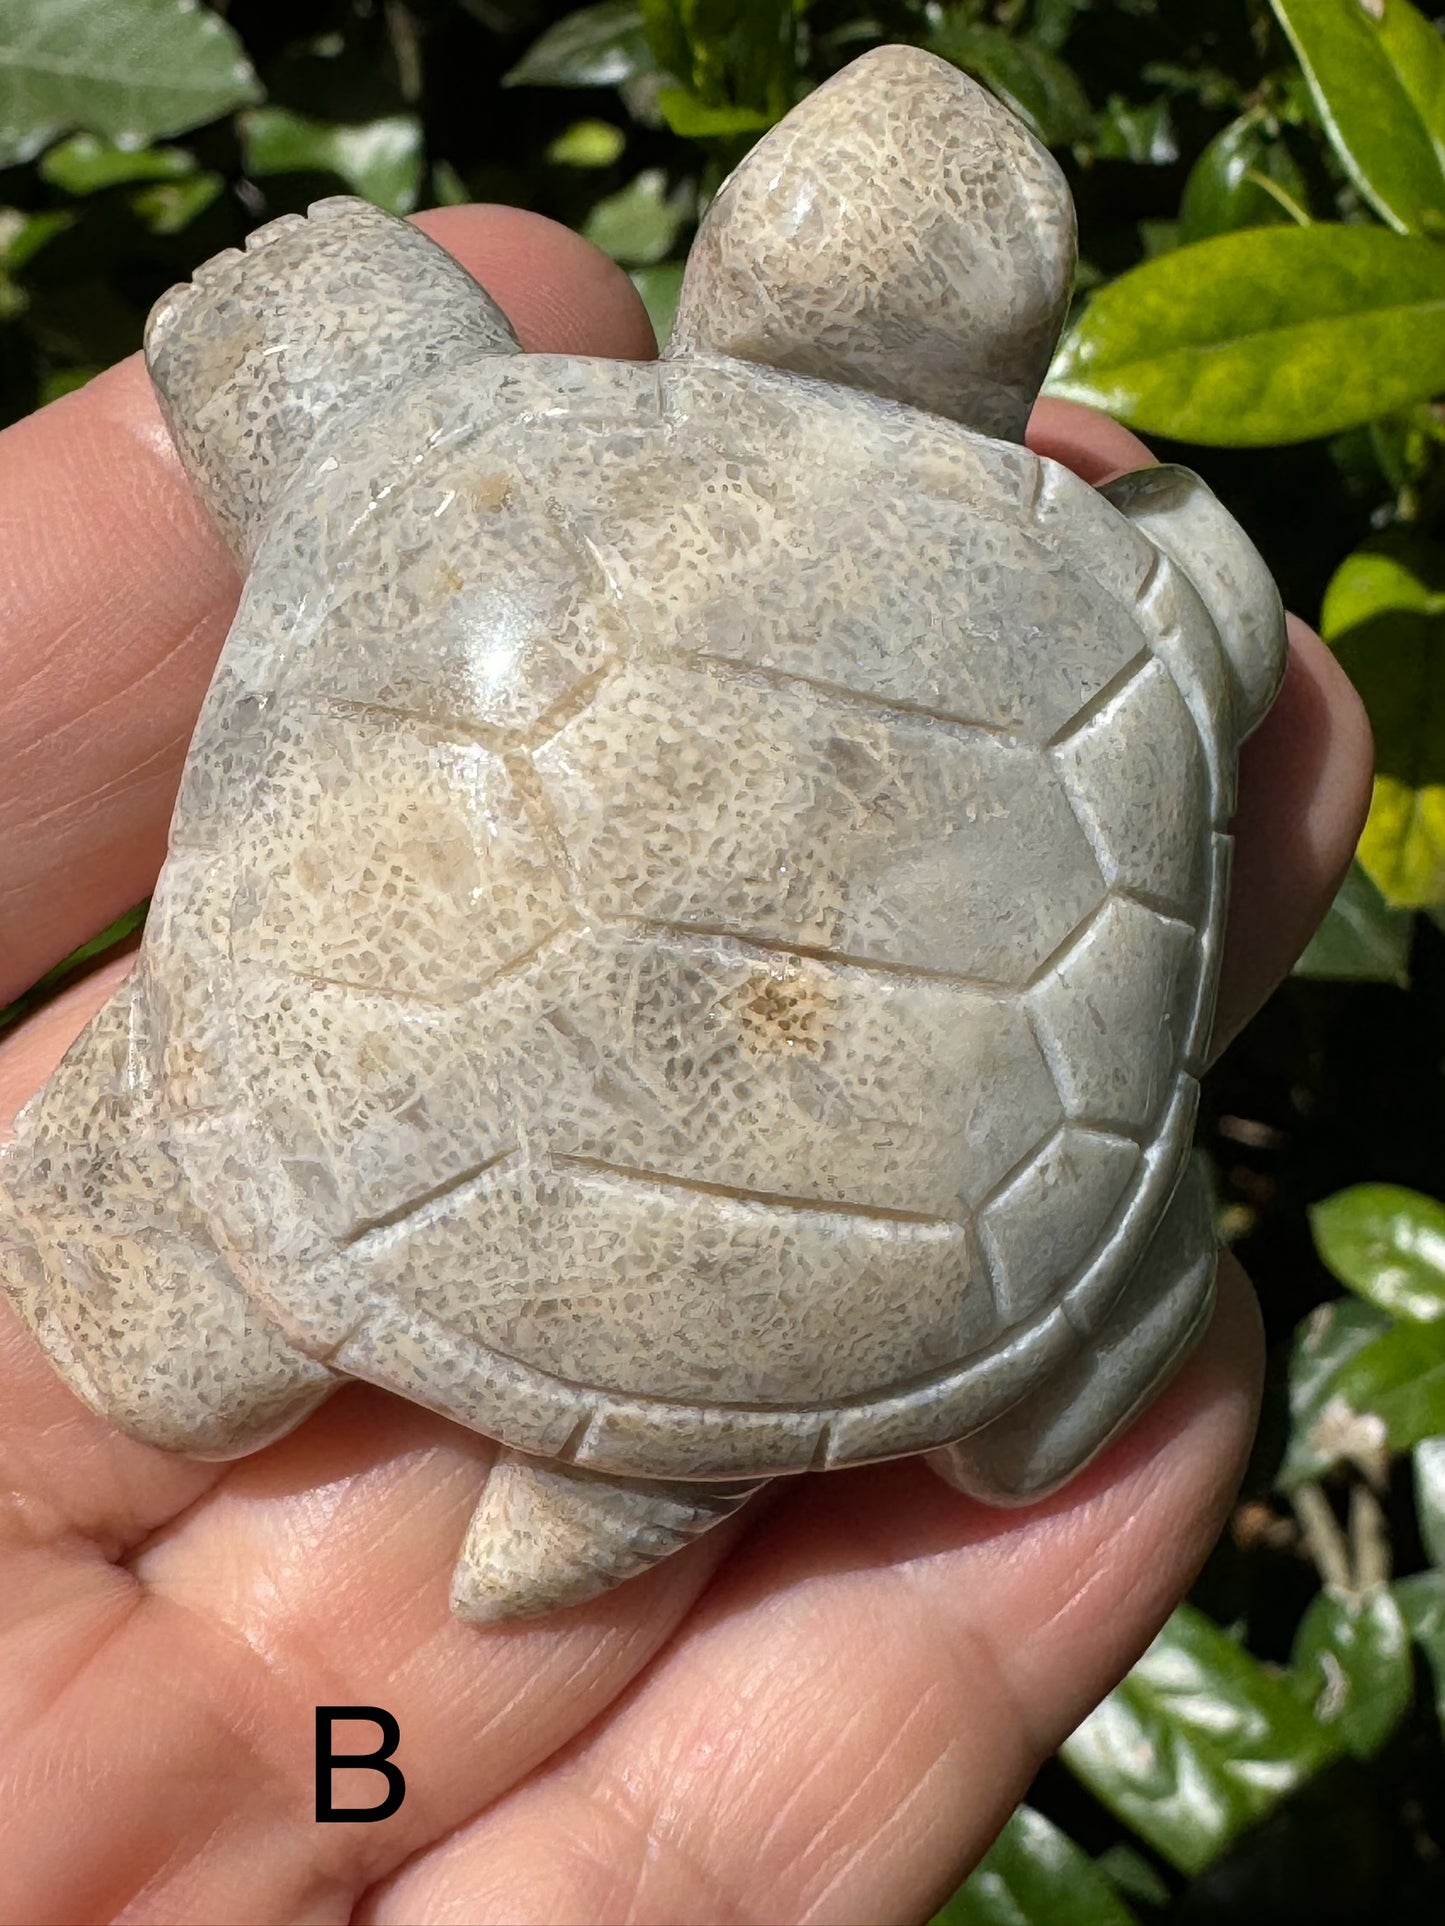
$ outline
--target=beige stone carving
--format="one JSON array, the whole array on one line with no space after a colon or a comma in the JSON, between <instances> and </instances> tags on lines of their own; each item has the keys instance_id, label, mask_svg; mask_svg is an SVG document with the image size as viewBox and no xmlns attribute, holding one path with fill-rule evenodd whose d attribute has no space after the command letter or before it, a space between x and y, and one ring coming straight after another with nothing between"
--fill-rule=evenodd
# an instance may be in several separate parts
<instances>
[{"instance_id":1,"label":"beige stone carving","mask_svg":"<svg viewBox=\"0 0 1445 1926\"><path fill-rule=\"evenodd\" d=\"M346 1377L367 1378L502 1442L454 1581L455 1609L482 1621L586 1599L694 1537L769 1476L924 1451L954 1483L995 1503L1027 1499L1072 1474L1167 1378L1208 1315L1215 1266L1208 1209L1187 1160L1219 959L1237 746L1271 701L1285 649L1279 601L1255 551L1197 478L1165 467L1095 490L1020 441L1070 291L1073 209L1055 163L986 92L930 55L895 47L867 55L804 101L721 189L691 255L674 343L656 366L519 353L506 319L420 232L352 199L271 223L159 304L147 339L151 373L188 468L249 577L196 733L139 967L23 1116L0 1166L0 1262L22 1315L77 1393L135 1435L180 1452L235 1456L285 1433Z\"/></svg>"}]
</instances>

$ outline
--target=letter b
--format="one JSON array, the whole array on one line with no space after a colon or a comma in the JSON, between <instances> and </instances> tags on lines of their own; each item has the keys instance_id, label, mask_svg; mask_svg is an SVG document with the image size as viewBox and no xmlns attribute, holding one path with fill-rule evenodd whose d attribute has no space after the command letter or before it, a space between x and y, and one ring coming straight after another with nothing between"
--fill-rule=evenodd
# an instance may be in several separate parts
<instances>
[{"instance_id":1,"label":"letter b","mask_svg":"<svg viewBox=\"0 0 1445 1926\"><path fill-rule=\"evenodd\" d=\"M334 1705L315 1708L315 1815L316 1823L373 1822L388 1818L399 1809L406 1794L405 1776L390 1759L400 1740L399 1725L391 1713L380 1707L360 1705ZM388 1786L382 1802L372 1807L336 1807L332 1802L332 1774L338 1766L364 1767L382 1774ZM365 1720L374 1723L381 1732L381 1742L370 1752L339 1755L333 1751L333 1725L338 1720Z\"/></svg>"}]
</instances>

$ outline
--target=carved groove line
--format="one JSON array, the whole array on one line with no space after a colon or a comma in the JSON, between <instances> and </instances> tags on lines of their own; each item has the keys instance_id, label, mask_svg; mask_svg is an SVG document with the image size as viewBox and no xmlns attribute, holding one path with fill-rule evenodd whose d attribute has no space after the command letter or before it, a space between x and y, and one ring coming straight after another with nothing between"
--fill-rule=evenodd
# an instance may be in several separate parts
<instances>
[{"instance_id":1,"label":"carved groove line","mask_svg":"<svg viewBox=\"0 0 1445 1926\"><path fill-rule=\"evenodd\" d=\"M931 721L960 734L979 736L1011 746L1017 741L1017 732L972 717L897 698L884 697L800 672L735 659L700 650L691 652L690 660L743 682L770 688L804 688L845 705L856 708L878 721Z\"/></svg>"},{"instance_id":2,"label":"carved groove line","mask_svg":"<svg viewBox=\"0 0 1445 1926\"><path fill-rule=\"evenodd\" d=\"M810 960L896 979L938 981L995 998L1013 993L1013 987L1007 983L913 965L894 963L817 946L766 938L714 924L643 916L626 916L609 919L594 918L584 909L583 914L598 927L607 921L648 933L698 939L722 939L747 950L801 960Z\"/></svg>"},{"instance_id":3,"label":"carved groove line","mask_svg":"<svg viewBox=\"0 0 1445 1926\"><path fill-rule=\"evenodd\" d=\"M442 1213L436 1207L449 1202L504 1162L518 1155L519 1145L512 1144L387 1211L364 1222L338 1240L338 1247L350 1252L384 1241L384 1233L404 1225L429 1221Z\"/></svg>"},{"instance_id":4,"label":"carved groove line","mask_svg":"<svg viewBox=\"0 0 1445 1926\"><path fill-rule=\"evenodd\" d=\"M1022 987L1024 995L1032 991L1057 970L1074 950L1080 946L1107 909L1111 897L1106 888L1099 901L1038 966Z\"/></svg>"},{"instance_id":5,"label":"carved groove line","mask_svg":"<svg viewBox=\"0 0 1445 1926\"><path fill-rule=\"evenodd\" d=\"M945 1234L966 1230L966 1225L956 1220L923 1213L847 1201L768 1192L749 1187L728 1185L635 1166L615 1164L603 1159L580 1154L552 1152L553 1162L633 1185L666 1191L679 1191L743 1203L768 1210L806 1215L847 1216Z\"/></svg>"},{"instance_id":6,"label":"carved groove line","mask_svg":"<svg viewBox=\"0 0 1445 1926\"><path fill-rule=\"evenodd\" d=\"M1046 750L1052 751L1066 744L1106 709L1153 664L1156 658L1147 643L1131 658L1078 709L1044 745Z\"/></svg>"},{"instance_id":7,"label":"carved groove line","mask_svg":"<svg viewBox=\"0 0 1445 1926\"><path fill-rule=\"evenodd\" d=\"M570 903L577 911L579 882L572 856L561 831L553 805L539 771L525 750L517 750L504 757L504 766Z\"/></svg>"}]
</instances>

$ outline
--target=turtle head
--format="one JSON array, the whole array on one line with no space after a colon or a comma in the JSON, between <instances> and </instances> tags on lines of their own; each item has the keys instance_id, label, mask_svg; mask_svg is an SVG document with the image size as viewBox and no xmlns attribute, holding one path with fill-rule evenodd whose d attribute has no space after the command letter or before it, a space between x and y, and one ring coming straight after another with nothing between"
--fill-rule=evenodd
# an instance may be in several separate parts
<instances>
[{"instance_id":1,"label":"turtle head","mask_svg":"<svg viewBox=\"0 0 1445 1926\"><path fill-rule=\"evenodd\" d=\"M1054 159L991 94L944 61L913 47L889 46L867 53L810 95L749 153L712 201L689 259L669 355L727 355L864 389L964 423L986 434L1020 441L1061 328L1071 288L1076 243L1072 197Z\"/></svg>"}]
</instances>

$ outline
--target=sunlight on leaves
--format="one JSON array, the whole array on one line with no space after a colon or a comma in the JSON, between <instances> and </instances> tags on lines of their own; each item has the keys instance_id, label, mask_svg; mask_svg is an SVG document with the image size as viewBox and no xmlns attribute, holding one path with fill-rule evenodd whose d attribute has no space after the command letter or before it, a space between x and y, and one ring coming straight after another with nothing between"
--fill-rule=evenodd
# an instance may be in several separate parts
<instances>
[{"instance_id":1,"label":"sunlight on leaves","mask_svg":"<svg viewBox=\"0 0 1445 1926\"><path fill-rule=\"evenodd\" d=\"M60 134L77 127L125 148L139 148L159 137L179 133L259 98L261 90L236 34L215 13L191 0L7 0L0 8L0 165L9 165L33 155Z\"/></svg>"},{"instance_id":2,"label":"sunlight on leaves","mask_svg":"<svg viewBox=\"0 0 1445 1926\"><path fill-rule=\"evenodd\" d=\"M414 115L393 115L360 125L343 125L316 121L277 107L264 107L242 116L240 126L247 169L254 177L311 172L332 173L350 189L377 206L401 215L416 207L422 176L422 132Z\"/></svg>"},{"instance_id":3,"label":"sunlight on leaves","mask_svg":"<svg viewBox=\"0 0 1445 1926\"><path fill-rule=\"evenodd\" d=\"M1212 1862L1227 1844L1320 1769L1339 1749L1340 1740L1316 1720L1288 1679L1270 1671L1200 1612L1188 1605L1179 1607L1136 1667L1062 1747L1062 1758L1095 1796L1179 1871L1193 1875Z\"/></svg>"},{"instance_id":4,"label":"sunlight on leaves","mask_svg":"<svg viewBox=\"0 0 1445 1926\"><path fill-rule=\"evenodd\" d=\"M1371 227L1324 224L1222 234L1143 265L1097 291L1058 352L1047 392L1102 408L1141 430L1211 445L1258 446L1322 436L1431 395L1445 384L1445 247Z\"/></svg>"},{"instance_id":5,"label":"sunlight on leaves","mask_svg":"<svg viewBox=\"0 0 1445 1926\"><path fill-rule=\"evenodd\" d=\"M1445 1317L1445 1205L1411 1190L1387 1184L1361 1184L1338 1193L1313 1207L1308 1215L1317 1250L1332 1274L1352 1291L1397 1318L1429 1320Z\"/></svg>"},{"instance_id":6,"label":"sunlight on leaves","mask_svg":"<svg viewBox=\"0 0 1445 1926\"><path fill-rule=\"evenodd\" d=\"M1326 133L1359 190L1387 222L1403 232L1445 234L1445 44L1432 25L1404 0L1381 0L1367 7L1356 0L1272 0L1273 6L1298 55Z\"/></svg>"},{"instance_id":7,"label":"sunlight on leaves","mask_svg":"<svg viewBox=\"0 0 1445 1926\"><path fill-rule=\"evenodd\" d=\"M1445 548L1409 531L1392 531L1349 556L1332 579L1323 602L1321 629L1365 701L1375 739L1376 775L1370 814L1359 850L1359 861L1391 905L1420 908L1445 902Z\"/></svg>"},{"instance_id":8,"label":"sunlight on leaves","mask_svg":"<svg viewBox=\"0 0 1445 1926\"><path fill-rule=\"evenodd\" d=\"M1105 1874L1065 1833L1029 1806L1020 1806L969 1880L935 1918L931 1926L1132 1926L1136 1918Z\"/></svg>"}]
</instances>

